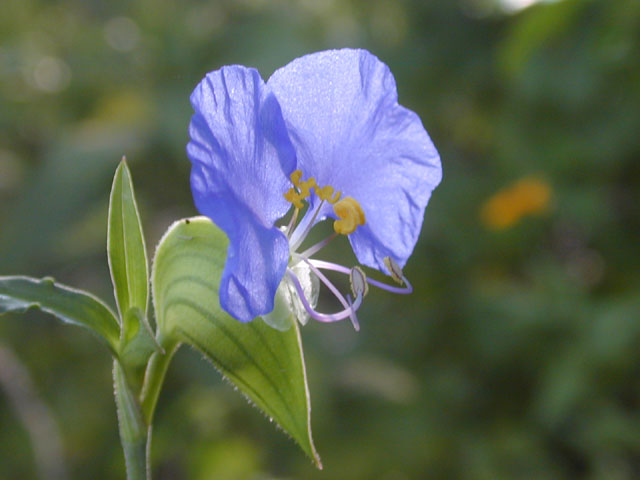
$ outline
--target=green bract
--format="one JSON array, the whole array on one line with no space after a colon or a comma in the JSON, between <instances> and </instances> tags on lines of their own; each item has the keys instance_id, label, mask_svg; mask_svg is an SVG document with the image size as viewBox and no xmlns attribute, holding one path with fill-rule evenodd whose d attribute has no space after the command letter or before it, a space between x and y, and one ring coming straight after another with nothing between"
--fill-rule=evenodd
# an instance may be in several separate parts
<instances>
[{"instance_id":1,"label":"green bract","mask_svg":"<svg viewBox=\"0 0 640 480\"><path fill-rule=\"evenodd\" d=\"M204 216L175 222L161 241L154 260L153 283L154 305L160 334L169 338L177 338L202 352L218 370L242 391L246 396L284 429L321 468L320 460L315 450L311 436L309 399L301 341L297 323L291 314L289 321L293 327L284 332L271 328L260 320L241 324L221 309L217 295L227 250L226 235Z\"/></svg>"}]
</instances>

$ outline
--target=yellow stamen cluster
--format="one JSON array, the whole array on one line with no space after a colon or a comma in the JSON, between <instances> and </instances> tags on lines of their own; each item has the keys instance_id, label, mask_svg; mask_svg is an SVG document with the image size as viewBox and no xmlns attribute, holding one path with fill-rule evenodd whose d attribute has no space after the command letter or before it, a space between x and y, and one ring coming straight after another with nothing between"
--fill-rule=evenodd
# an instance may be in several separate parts
<instances>
[{"instance_id":1,"label":"yellow stamen cluster","mask_svg":"<svg viewBox=\"0 0 640 480\"><path fill-rule=\"evenodd\" d=\"M334 211L340 219L334 222L334 229L338 234L349 235L360 225L365 224L365 215L359 203L353 197L347 197L341 200L341 192L335 190L332 186L328 185L322 187L318 185L313 177L302 181L302 170L296 170L290 174L290 178L294 186L287 191L284 195L285 199L294 205L295 209L302 209L304 205L302 201L309 197L312 187L320 200L325 201L333 205Z\"/></svg>"},{"instance_id":2,"label":"yellow stamen cluster","mask_svg":"<svg viewBox=\"0 0 640 480\"><path fill-rule=\"evenodd\" d=\"M287 191L284 195L285 199L294 205L298 209L304 208L302 201L310 196L311 188L316 188L318 191L318 187L314 178L312 177L305 181L301 181L302 175L302 170L296 170L290 174L290 178L294 186Z\"/></svg>"},{"instance_id":3,"label":"yellow stamen cluster","mask_svg":"<svg viewBox=\"0 0 640 480\"><path fill-rule=\"evenodd\" d=\"M340 199L341 193L339 192L334 193L334 188L328 185L323 187L318 186L315 179L311 176L308 180L302 181L302 170L296 170L290 174L290 178L294 186L287 191L284 195L285 199L294 205L297 209L301 209L303 205L302 201L310 196L312 187L314 189L317 196L322 200L334 204Z\"/></svg>"},{"instance_id":4,"label":"yellow stamen cluster","mask_svg":"<svg viewBox=\"0 0 640 480\"><path fill-rule=\"evenodd\" d=\"M334 188L329 185L323 186L325 187L320 187L316 186L315 190L316 194L320 199L328 202L331 204L335 204L339 200L341 196L341 192L334 192Z\"/></svg>"}]
</instances>

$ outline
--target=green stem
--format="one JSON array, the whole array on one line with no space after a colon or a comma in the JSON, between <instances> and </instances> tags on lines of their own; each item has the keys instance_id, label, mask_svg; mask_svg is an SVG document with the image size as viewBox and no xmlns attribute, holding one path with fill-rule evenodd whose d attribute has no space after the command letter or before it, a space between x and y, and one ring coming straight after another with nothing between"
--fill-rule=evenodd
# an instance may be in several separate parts
<instances>
[{"instance_id":1,"label":"green stem","mask_svg":"<svg viewBox=\"0 0 640 480\"><path fill-rule=\"evenodd\" d=\"M122 367L116 359L114 365L114 389L119 425L120 438L124 453L128 480L150 480L150 473L147 467L147 436L148 429L143 417L140 405L135 395L131 390Z\"/></svg>"},{"instance_id":2,"label":"green stem","mask_svg":"<svg viewBox=\"0 0 640 480\"><path fill-rule=\"evenodd\" d=\"M128 480L151 480L150 458L151 444L152 421L159 394L170 362L179 344L174 341L165 341L158 337L159 342L165 350L160 350L153 353L148 362L139 399L133 391L122 366L118 361L114 361L114 388L119 424L120 438L124 453Z\"/></svg>"},{"instance_id":3,"label":"green stem","mask_svg":"<svg viewBox=\"0 0 640 480\"><path fill-rule=\"evenodd\" d=\"M143 417L148 426L152 424L153 417L158 398L167 370L172 358L179 345L177 341L168 341L164 339L159 334L158 343L163 346L164 352L158 351L153 353L147 365L143 384L140 396L140 401Z\"/></svg>"}]
</instances>

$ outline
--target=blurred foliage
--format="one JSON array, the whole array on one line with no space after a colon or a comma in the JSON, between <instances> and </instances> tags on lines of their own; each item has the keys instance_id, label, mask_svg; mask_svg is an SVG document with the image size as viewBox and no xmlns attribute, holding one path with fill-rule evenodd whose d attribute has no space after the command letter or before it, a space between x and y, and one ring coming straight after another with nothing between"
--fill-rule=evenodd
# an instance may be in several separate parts
<instances>
[{"instance_id":1,"label":"blurred foliage","mask_svg":"<svg viewBox=\"0 0 640 480\"><path fill-rule=\"evenodd\" d=\"M111 297L105 250L107 201L111 177L123 153L129 158L150 251L173 219L195 213L188 186L189 163L184 152L190 115L188 96L205 72L230 63L256 66L266 79L274 69L307 52L343 46L367 47L390 66L396 77L401 103L418 112L443 157L444 177L426 212L423 235L405 272L417 291L406 299L379 292L369 296L360 316L362 331L356 335L349 324L307 325L303 330L312 394L314 436L326 468L321 473L195 354L184 349L172 365L159 406L153 444L157 479L206 478L245 479L398 479L631 479L640 477L640 248L640 3L636 0L565 0L517 10L500 8L493 0L353 0L87 1L3 0L0 22L0 274L54 275L60 281ZM124 464L117 436L109 356L91 336L34 312L0 322L0 340L26 366L39 393L59 424L67 469L72 478L123 478ZM5 394L0 393L0 478L35 478L36 470L28 434ZM514 221L490 222L486 214L496 200L510 216L514 202L521 202ZM516 186L533 178L540 188L521 191ZM336 246L336 256L349 250Z\"/></svg>"}]
</instances>

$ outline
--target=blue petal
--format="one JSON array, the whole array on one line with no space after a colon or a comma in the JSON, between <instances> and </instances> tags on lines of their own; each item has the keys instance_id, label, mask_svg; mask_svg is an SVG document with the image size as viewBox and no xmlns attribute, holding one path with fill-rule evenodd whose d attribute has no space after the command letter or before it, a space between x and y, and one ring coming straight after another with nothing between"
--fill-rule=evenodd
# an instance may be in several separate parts
<instances>
[{"instance_id":1,"label":"blue petal","mask_svg":"<svg viewBox=\"0 0 640 480\"><path fill-rule=\"evenodd\" d=\"M273 225L291 206L282 196L290 186L289 174L294 170L296 162L294 150L288 136L278 103L256 70L238 66L229 66L208 74L191 94L191 102L195 112L188 127L191 139L187 147L187 153L192 163L191 186L195 204L199 211L213 220L229 237L228 254L220 285L220 301L223 308L240 321L248 321L273 309L275 292L284 274L289 256L288 239Z\"/></svg>"},{"instance_id":2,"label":"blue petal","mask_svg":"<svg viewBox=\"0 0 640 480\"><path fill-rule=\"evenodd\" d=\"M367 51L343 49L316 53L299 58L275 72L268 82L278 99L298 157L298 165L305 177L314 176L320 185L330 185L357 200L365 211L366 223L349 236L356 256L362 264L385 271L383 257L390 256L402 267L414 249L420 231L425 209L432 191L441 180L440 158L418 116L398 104L395 80L387 66Z\"/></svg>"}]
</instances>

